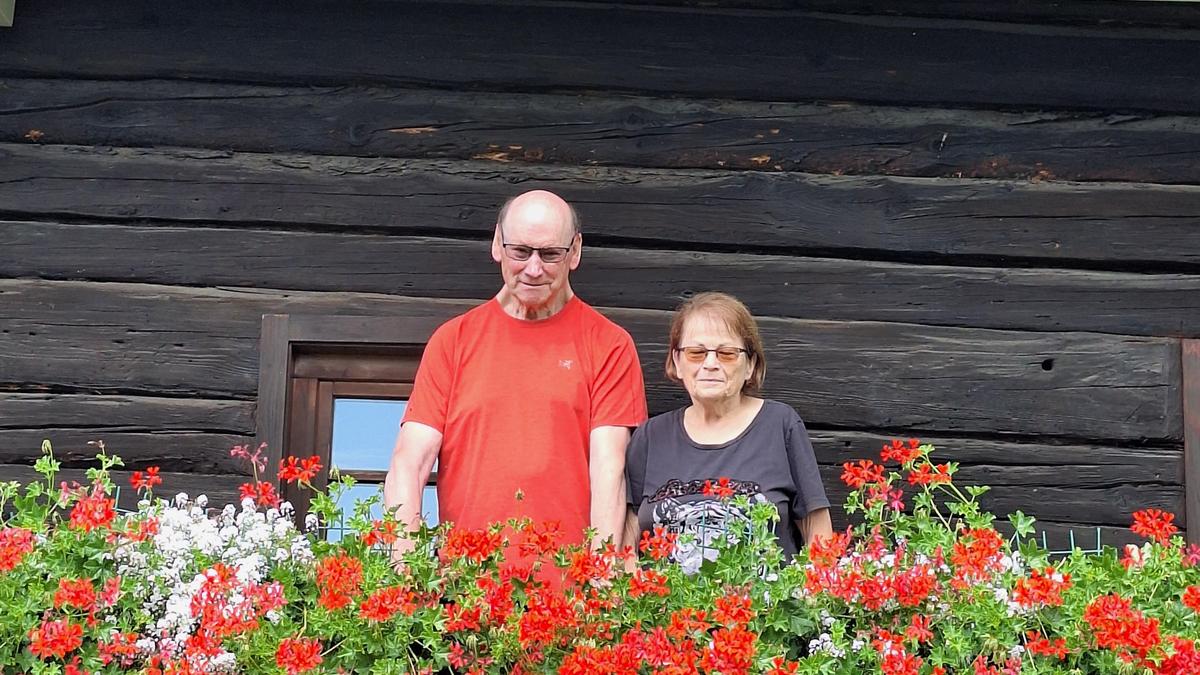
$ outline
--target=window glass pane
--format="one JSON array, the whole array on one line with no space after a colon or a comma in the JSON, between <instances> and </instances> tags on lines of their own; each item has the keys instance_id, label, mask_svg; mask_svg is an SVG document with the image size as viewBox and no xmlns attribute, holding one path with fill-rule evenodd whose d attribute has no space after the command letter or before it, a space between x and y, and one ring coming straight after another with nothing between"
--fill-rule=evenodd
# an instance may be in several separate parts
<instances>
[{"instance_id":1,"label":"window glass pane","mask_svg":"<svg viewBox=\"0 0 1200 675\"><path fill-rule=\"evenodd\" d=\"M378 519L382 518L383 509L382 504L382 485L359 483L341 495L339 505L345 517L352 516L357 504L376 495L380 496L379 502L372 506L370 513L371 519ZM423 518L428 525L435 526L438 522L438 509L436 497L436 488L432 486L425 486L423 490L421 512ZM328 540L337 542L342 537L344 530L344 525L340 523L328 529Z\"/></svg>"},{"instance_id":2,"label":"window glass pane","mask_svg":"<svg viewBox=\"0 0 1200 675\"><path fill-rule=\"evenodd\" d=\"M387 470L391 454L407 402L402 400L358 399L339 398L334 400L332 446L332 464L342 470Z\"/></svg>"}]
</instances>

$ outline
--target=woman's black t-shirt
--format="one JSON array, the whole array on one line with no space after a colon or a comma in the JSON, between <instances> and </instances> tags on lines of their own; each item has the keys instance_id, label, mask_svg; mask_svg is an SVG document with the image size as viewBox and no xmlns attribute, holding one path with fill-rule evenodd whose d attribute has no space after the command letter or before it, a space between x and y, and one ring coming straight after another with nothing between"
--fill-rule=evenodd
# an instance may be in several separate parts
<instances>
[{"instance_id":1,"label":"woman's black t-shirt","mask_svg":"<svg viewBox=\"0 0 1200 675\"><path fill-rule=\"evenodd\" d=\"M781 515L775 531L781 547L788 557L796 553L802 540L794 522L813 511L830 506L824 491L811 443L801 418L789 405L765 399L761 409L744 432L725 444L709 445L696 443L687 435L683 422L684 408L654 417L635 431L628 447L626 464L628 502L638 515L640 530L651 532L656 524L678 534L693 534L678 545L674 556L685 568L694 569L713 552L711 541L725 532L733 521L745 521L747 516L729 502L702 494L705 482L729 477L736 494L747 494L752 502L764 500L775 505Z\"/></svg>"}]
</instances>

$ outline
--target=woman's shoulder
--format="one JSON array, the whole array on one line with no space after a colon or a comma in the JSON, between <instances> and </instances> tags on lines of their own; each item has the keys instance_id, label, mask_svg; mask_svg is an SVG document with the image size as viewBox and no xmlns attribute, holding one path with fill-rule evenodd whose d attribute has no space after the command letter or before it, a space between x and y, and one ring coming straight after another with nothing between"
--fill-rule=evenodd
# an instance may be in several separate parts
<instances>
[{"instance_id":1,"label":"woman's shoulder","mask_svg":"<svg viewBox=\"0 0 1200 675\"><path fill-rule=\"evenodd\" d=\"M681 408L662 413L651 417L636 430L645 433L659 433L677 427L680 417L686 408Z\"/></svg>"},{"instance_id":2,"label":"woman's shoulder","mask_svg":"<svg viewBox=\"0 0 1200 675\"><path fill-rule=\"evenodd\" d=\"M762 422L774 425L778 424L786 428L790 428L796 425L803 426L803 422L799 414L791 405L771 399L763 398L763 406L759 418Z\"/></svg>"}]
</instances>

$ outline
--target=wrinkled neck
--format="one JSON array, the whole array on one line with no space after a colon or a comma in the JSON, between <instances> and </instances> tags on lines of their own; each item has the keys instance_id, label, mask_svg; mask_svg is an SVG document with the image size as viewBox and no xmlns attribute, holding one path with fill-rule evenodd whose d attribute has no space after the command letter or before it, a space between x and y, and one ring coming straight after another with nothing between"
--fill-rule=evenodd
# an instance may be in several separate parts
<instances>
[{"instance_id":1,"label":"wrinkled neck","mask_svg":"<svg viewBox=\"0 0 1200 675\"><path fill-rule=\"evenodd\" d=\"M500 290L495 298L504 312L511 317L522 320L540 320L549 318L561 312L574 296L573 291L568 283L560 292L543 305L534 307L520 302L518 298L505 287Z\"/></svg>"}]
</instances>

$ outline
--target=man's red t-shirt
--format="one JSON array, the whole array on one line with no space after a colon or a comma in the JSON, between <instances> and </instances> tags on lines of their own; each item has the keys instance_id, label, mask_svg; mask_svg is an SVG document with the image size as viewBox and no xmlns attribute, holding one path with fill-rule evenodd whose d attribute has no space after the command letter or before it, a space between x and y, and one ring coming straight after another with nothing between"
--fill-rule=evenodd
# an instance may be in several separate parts
<instances>
[{"instance_id":1,"label":"man's red t-shirt","mask_svg":"<svg viewBox=\"0 0 1200 675\"><path fill-rule=\"evenodd\" d=\"M589 439L591 430L604 425L635 427L647 418L642 372L633 341L626 331L574 296L560 312L544 320L520 320L507 315L495 298L439 326L425 349L404 420L429 425L443 434L438 473L439 518L473 530L512 517L530 517L534 522L559 521L566 543L580 543L590 520Z\"/></svg>"}]
</instances>

